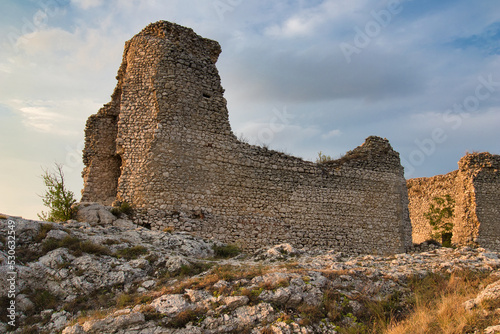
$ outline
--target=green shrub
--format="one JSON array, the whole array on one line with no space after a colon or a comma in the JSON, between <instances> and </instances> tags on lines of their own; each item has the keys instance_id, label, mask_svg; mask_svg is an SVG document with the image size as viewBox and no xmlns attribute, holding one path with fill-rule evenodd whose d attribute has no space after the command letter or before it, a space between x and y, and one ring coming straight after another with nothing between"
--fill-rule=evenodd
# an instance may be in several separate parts
<instances>
[{"instance_id":1,"label":"green shrub","mask_svg":"<svg viewBox=\"0 0 500 334\"><path fill-rule=\"evenodd\" d=\"M49 212L42 212L37 216L42 220L52 222L57 222L66 221L72 218L75 213L75 209L71 207L76 201L74 197L74 193L66 188L62 164L55 164L55 171L44 170L42 178L47 189L45 193L42 197L43 204L49 208Z\"/></svg>"},{"instance_id":2,"label":"green shrub","mask_svg":"<svg viewBox=\"0 0 500 334\"><path fill-rule=\"evenodd\" d=\"M424 217L428 220L434 232L431 236L434 239L441 240L442 245L445 247L451 247L451 241L452 237L455 202L450 195L445 195L444 198L438 197L434 197L433 200L436 203L431 203L428 212L424 213Z\"/></svg>"},{"instance_id":3,"label":"green shrub","mask_svg":"<svg viewBox=\"0 0 500 334\"><path fill-rule=\"evenodd\" d=\"M42 241L42 240L46 238L48 232L55 228L50 224L42 224L40 230L37 235L36 237L35 235L34 241L38 243Z\"/></svg>"},{"instance_id":4,"label":"green shrub","mask_svg":"<svg viewBox=\"0 0 500 334\"><path fill-rule=\"evenodd\" d=\"M115 208L115 207L110 210L110 211L114 216L119 217L120 217L121 213L119 208Z\"/></svg>"},{"instance_id":5,"label":"green shrub","mask_svg":"<svg viewBox=\"0 0 500 334\"><path fill-rule=\"evenodd\" d=\"M223 258L228 258L236 256L241 253L241 252L238 246L229 244L231 245L218 246L214 246L213 249L216 257Z\"/></svg>"},{"instance_id":6,"label":"green shrub","mask_svg":"<svg viewBox=\"0 0 500 334\"><path fill-rule=\"evenodd\" d=\"M110 212L117 217L119 217L123 214L129 215L130 214L134 211L133 210L132 206L128 203L126 202L122 202L119 207L116 207L112 208Z\"/></svg>"},{"instance_id":7,"label":"green shrub","mask_svg":"<svg viewBox=\"0 0 500 334\"><path fill-rule=\"evenodd\" d=\"M80 243L79 246L80 250L85 253L99 255L110 255L110 253L109 249L104 246L93 243L92 242L87 240Z\"/></svg>"},{"instance_id":8,"label":"green shrub","mask_svg":"<svg viewBox=\"0 0 500 334\"><path fill-rule=\"evenodd\" d=\"M83 312L94 309L104 309L109 308L115 306L115 294L107 288L101 288L87 295L81 295L71 301L64 304L62 309L75 315L79 312Z\"/></svg>"},{"instance_id":9,"label":"green shrub","mask_svg":"<svg viewBox=\"0 0 500 334\"><path fill-rule=\"evenodd\" d=\"M35 311L40 312L47 309L53 309L57 308L58 304L59 301L57 297L47 290L35 290L30 297L30 299L33 303L35 306Z\"/></svg>"},{"instance_id":10,"label":"green shrub","mask_svg":"<svg viewBox=\"0 0 500 334\"><path fill-rule=\"evenodd\" d=\"M24 264L38 260L38 258L42 255L40 251L35 251L27 247L26 247L21 246L16 249L16 257L17 261L24 263Z\"/></svg>"},{"instance_id":11,"label":"green shrub","mask_svg":"<svg viewBox=\"0 0 500 334\"><path fill-rule=\"evenodd\" d=\"M134 299L132 295L124 293L122 294L120 294L117 298L116 306L119 308L122 308L126 306L132 305Z\"/></svg>"},{"instance_id":12,"label":"green shrub","mask_svg":"<svg viewBox=\"0 0 500 334\"><path fill-rule=\"evenodd\" d=\"M82 255L84 253L99 255L110 255L110 251L104 246L93 243L87 240L83 241L75 237L67 236L61 240L53 239L49 239L44 241L42 245L42 252L45 254L55 249L60 248L67 248L73 255L78 256Z\"/></svg>"},{"instance_id":13,"label":"green shrub","mask_svg":"<svg viewBox=\"0 0 500 334\"><path fill-rule=\"evenodd\" d=\"M132 213L133 210L131 205L130 204L126 202L122 202L119 209L121 213L123 213L127 215Z\"/></svg>"},{"instance_id":14,"label":"green shrub","mask_svg":"<svg viewBox=\"0 0 500 334\"><path fill-rule=\"evenodd\" d=\"M169 326L170 327L177 328L181 328L185 327L185 325L189 323L197 320L203 316L205 312L202 309L198 310L188 310L190 309L183 311L178 314L170 321Z\"/></svg>"},{"instance_id":15,"label":"green shrub","mask_svg":"<svg viewBox=\"0 0 500 334\"><path fill-rule=\"evenodd\" d=\"M135 246L128 248L122 249L118 251L114 254L117 258L123 258L129 260L135 259L139 257L148 253L148 251L146 247L142 246Z\"/></svg>"}]
</instances>

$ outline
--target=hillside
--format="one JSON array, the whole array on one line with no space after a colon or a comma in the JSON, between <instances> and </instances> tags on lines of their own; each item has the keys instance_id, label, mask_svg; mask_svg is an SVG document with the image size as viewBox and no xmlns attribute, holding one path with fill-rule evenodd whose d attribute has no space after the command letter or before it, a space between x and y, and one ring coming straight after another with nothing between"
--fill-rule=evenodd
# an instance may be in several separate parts
<instances>
[{"instance_id":1,"label":"hillside","mask_svg":"<svg viewBox=\"0 0 500 334\"><path fill-rule=\"evenodd\" d=\"M234 247L195 237L186 232L154 231L135 225L124 215L119 220L103 207L92 205L80 213L80 221L72 220L61 224L32 221L0 214L0 277L11 278L10 272L18 272L14 280L1 279L2 305L0 332L31 333L311 333L356 333L387 332L391 324L409 319L407 326L414 324L419 328L394 330L389 333L493 333L500 328L500 254L477 248L448 249L430 245L417 252L385 256L349 256L337 251L315 252L295 249L287 243L248 254L237 254ZM16 328L9 325L8 310L12 299L8 292L12 281L15 285ZM9 230L15 230L15 267L9 265ZM415 318L419 311L426 313L429 319ZM439 328L454 328L447 331Z\"/></svg>"}]
</instances>

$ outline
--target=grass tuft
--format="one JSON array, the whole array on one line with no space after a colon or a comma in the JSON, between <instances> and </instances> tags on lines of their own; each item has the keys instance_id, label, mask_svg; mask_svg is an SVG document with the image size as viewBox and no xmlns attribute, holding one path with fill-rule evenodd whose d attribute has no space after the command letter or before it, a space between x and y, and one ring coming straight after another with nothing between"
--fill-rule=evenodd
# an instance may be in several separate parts
<instances>
[{"instance_id":1,"label":"grass tuft","mask_svg":"<svg viewBox=\"0 0 500 334\"><path fill-rule=\"evenodd\" d=\"M135 246L128 248L122 249L118 251L113 254L118 258L123 258L127 260L137 259L139 257L148 253L148 251L146 247L142 246Z\"/></svg>"},{"instance_id":2,"label":"grass tuft","mask_svg":"<svg viewBox=\"0 0 500 334\"><path fill-rule=\"evenodd\" d=\"M215 254L216 257L221 258L228 258L233 257L238 255L242 252L241 251L238 246L229 244L231 245L217 246L213 247Z\"/></svg>"},{"instance_id":3,"label":"grass tuft","mask_svg":"<svg viewBox=\"0 0 500 334\"><path fill-rule=\"evenodd\" d=\"M99 255L110 255L109 249L104 246L99 245L87 240L83 241L75 237L67 236L61 240L53 239L49 239L44 241L42 245L42 249L43 255L55 249L60 248L66 248L75 256L80 256L84 253Z\"/></svg>"}]
</instances>

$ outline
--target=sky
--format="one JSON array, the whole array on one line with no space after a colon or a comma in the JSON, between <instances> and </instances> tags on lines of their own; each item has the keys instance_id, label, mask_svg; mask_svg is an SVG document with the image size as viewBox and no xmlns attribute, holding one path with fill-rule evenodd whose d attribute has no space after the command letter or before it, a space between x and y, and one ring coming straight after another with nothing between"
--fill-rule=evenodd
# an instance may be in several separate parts
<instances>
[{"instance_id":1,"label":"sky","mask_svg":"<svg viewBox=\"0 0 500 334\"><path fill-rule=\"evenodd\" d=\"M335 158L362 144L367 136L375 135L386 138L400 154L407 178L426 177L457 170L457 161L468 152L489 152L500 155L500 2L496 0L382 0L79 0L1 0L0 6L0 212L32 219L44 209L40 196L45 192L41 174L56 163L62 164L67 185L79 200L83 182L81 176L85 121L111 98L123 52L124 43L150 23L165 20L189 27L202 36L221 43L222 53L217 63L228 104L230 122L234 133L251 144L262 145L313 161L320 152Z\"/></svg>"}]
</instances>

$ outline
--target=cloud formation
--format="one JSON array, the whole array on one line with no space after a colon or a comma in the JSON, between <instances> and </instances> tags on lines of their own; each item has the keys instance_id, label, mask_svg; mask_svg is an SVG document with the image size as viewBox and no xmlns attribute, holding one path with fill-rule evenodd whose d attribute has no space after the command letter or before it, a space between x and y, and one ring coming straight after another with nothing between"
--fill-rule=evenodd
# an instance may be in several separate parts
<instances>
[{"instance_id":1,"label":"cloud formation","mask_svg":"<svg viewBox=\"0 0 500 334\"><path fill-rule=\"evenodd\" d=\"M386 136L400 153L409 177L429 176L454 170L459 158L468 150L500 152L497 144L500 138L496 128L500 119L500 48L500 11L496 0L473 2L466 0L421 1L315 0L240 1L236 0L145 0L42 0L8 2L0 13L0 113L1 153L11 167L0 167L0 183L9 185L8 191L18 195L0 199L0 211L34 217L34 208L41 209L39 199L31 189L40 189L37 177L15 183L27 174L38 175L40 166L49 166L55 161L64 162L69 180L77 194L81 186L81 149L85 120L108 101L116 83L115 76L121 61L124 43L149 23L164 19L191 27L200 35L220 41L223 51L217 64L226 93L232 129L252 142L314 160L319 151L332 156L338 156L362 143L370 135ZM24 198L30 209L26 210L13 199ZM476 94L482 78L491 83Z\"/></svg>"}]
</instances>

